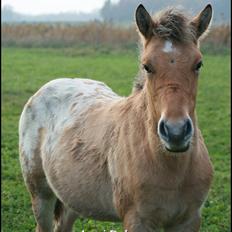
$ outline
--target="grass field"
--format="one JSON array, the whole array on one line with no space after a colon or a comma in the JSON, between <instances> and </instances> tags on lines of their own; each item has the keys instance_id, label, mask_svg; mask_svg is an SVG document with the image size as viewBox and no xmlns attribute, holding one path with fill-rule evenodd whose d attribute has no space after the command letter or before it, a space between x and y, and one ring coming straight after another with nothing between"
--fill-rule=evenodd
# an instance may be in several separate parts
<instances>
[{"instance_id":1,"label":"grass field","mask_svg":"<svg viewBox=\"0 0 232 232\"><path fill-rule=\"evenodd\" d=\"M35 49L3 48L2 53L2 167L2 231L7 232L15 231L19 232L34 231L35 223L28 194L24 185L20 169L18 155L18 120L23 107L29 97L39 88L48 81L60 77L83 77L95 79L103 81L107 84L116 92L121 95L127 95L130 93L133 79L137 72L138 62L138 54L134 52L127 53L123 52L107 53L78 51L74 49ZM226 232L230 231L230 116L230 56L216 56L204 55L204 65L199 82L198 100L197 105L198 121L206 142L215 170L215 175L212 187L208 198L203 209L202 232ZM101 231L113 229L119 231L123 231L120 224L85 221L77 221L75 225L75 231L81 231L82 228L86 231Z\"/></svg>"}]
</instances>

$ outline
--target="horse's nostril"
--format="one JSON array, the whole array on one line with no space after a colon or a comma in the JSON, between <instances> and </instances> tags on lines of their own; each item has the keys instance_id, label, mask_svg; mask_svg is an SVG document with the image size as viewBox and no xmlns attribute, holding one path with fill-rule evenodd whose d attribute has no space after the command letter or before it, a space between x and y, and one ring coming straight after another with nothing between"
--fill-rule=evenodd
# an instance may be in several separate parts
<instances>
[{"instance_id":1,"label":"horse's nostril","mask_svg":"<svg viewBox=\"0 0 232 232\"><path fill-rule=\"evenodd\" d=\"M193 128L192 129L192 124L190 119L187 119L187 120L184 127L184 136L188 138L189 137L191 136Z\"/></svg>"},{"instance_id":2,"label":"horse's nostril","mask_svg":"<svg viewBox=\"0 0 232 232\"><path fill-rule=\"evenodd\" d=\"M159 124L159 132L160 136L166 140L168 140L168 129L164 121L165 120L161 120Z\"/></svg>"},{"instance_id":3,"label":"horse's nostril","mask_svg":"<svg viewBox=\"0 0 232 232\"><path fill-rule=\"evenodd\" d=\"M166 136L168 136L168 128L164 122L164 131Z\"/></svg>"}]
</instances>

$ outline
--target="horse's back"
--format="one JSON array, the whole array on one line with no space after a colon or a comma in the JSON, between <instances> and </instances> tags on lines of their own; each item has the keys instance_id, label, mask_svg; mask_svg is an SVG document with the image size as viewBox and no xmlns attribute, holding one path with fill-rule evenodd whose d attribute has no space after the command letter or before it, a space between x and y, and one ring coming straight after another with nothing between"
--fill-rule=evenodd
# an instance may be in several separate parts
<instances>
[{"instance_id":1,"label":"horse's back","mask_svg":"<svg viewBox=\"0 0 232 232\"><path fill-rule=\"evenodd\" d=\"M58 116L62 117L67 113L68 113L71 107L77 111L81 111L90 105L98 101L105 101L119 97L107 86L102 82L86 79L75 79L63 78L51 81L46 84L41 88L37 92L34 96L32 96L26 105L26 109L27 108L33 105L34 111L37 110L41 118L42 114L49 117L49 114Z\"/></svg>"},{"instance_id":2,"label":"horse's back","mask_svg":"<svg viewBox=\"0 0 232 232\"><path fill-rule=\"evenodd\" d=\"M100 102L104 103L118 98L118 96L107 86L104 83L97 81L85 79L75 79L64 78L60 79L57 79L49 82L39 89L28 101L25 106L20 118L19 129L19 134L21 142L22 139L28 130L34 128L34 130L29 132L31 133L28 139L32 138L34 133L40 128L46 127L47 129L50 127L54 127L58 128L67 123L89 108L90 106Z\"/></svg>"}]
</instances>

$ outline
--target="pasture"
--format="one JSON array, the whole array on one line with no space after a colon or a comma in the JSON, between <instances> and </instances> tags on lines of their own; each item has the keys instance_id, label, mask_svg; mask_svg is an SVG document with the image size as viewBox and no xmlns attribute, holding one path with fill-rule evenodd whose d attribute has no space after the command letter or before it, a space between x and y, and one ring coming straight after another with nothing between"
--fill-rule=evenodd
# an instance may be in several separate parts
<instances>
[{"instance_id":1,"label":"pasture","mask_svg":"<svg viewBox=\"0 0 232 232\"><path fill-rule=\"evenodd\" d=\"M88 49L79 50L74 48L56 49L35 48L31 49L15 48L3 48L2 53L2 167L2 231L6 232L15 231L23 232L28 231L33 231L35 227L35 223L31 208L30 198L23 181L19 164L18 153L18 122L21 111L28 98L44 84L50 80L61 77L82 77L94 79L102 81L109 85L116 93L126 96L130 94L134 77L137 73L138 69L138 56L137 51L117 51L113 52ZM203 62L204 62L199 81L198 98L197 104L198 122L202 131L215 171L213 184L208 198L203 209L203 215L201 232L225 232L230 231L230 102L229 98L230 94L230 74L229 55L208 55L204 54ZM123 230L120 224L104 222L97 222L90 220L76 221L75 227L75 231L106 231L115 230L118 232Z\"/></svg>"}]
</instances>

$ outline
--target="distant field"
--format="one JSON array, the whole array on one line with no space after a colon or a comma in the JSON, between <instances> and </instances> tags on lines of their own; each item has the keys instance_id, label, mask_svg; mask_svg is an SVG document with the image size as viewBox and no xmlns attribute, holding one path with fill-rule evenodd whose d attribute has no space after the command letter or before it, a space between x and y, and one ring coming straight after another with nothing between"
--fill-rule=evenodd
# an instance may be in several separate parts
<instances>
[{"instance_id":1,"label":"distant field","mask_svg":"<svg viewBox=\"0 0 232 232\"><path fill-rule=\"evenodd\" d=\"M50 80L60 77L85 77L103 81L107 84L117 93L125 96L130 94L133 79L137 72L138 68L138 54L134 52L127 53L118 51L113 53L88 50L88 51L83 50L79 51L72 48L68 49L38 49L4 48L2 54L2 155L2 231L7 232L15 231L19 232L34 231L35 223L31 208L30 200L23 181L20 169L18 155L18 122L20 114L24 105L30 96L44 84ZM198 101L197 105L198 119L199 124L204 136L215 170L215 176L211 191L203 209L202 232L230 232L230 134L230 73L229 56L215 55L216 56L204 55L204 66L199 81ZM76 222L75 227L78 232L82 229L89 232L106 230L108 232L112 229L122 231L121 224L97 222L85 220Z\"/></svg>"}]
</instances>

